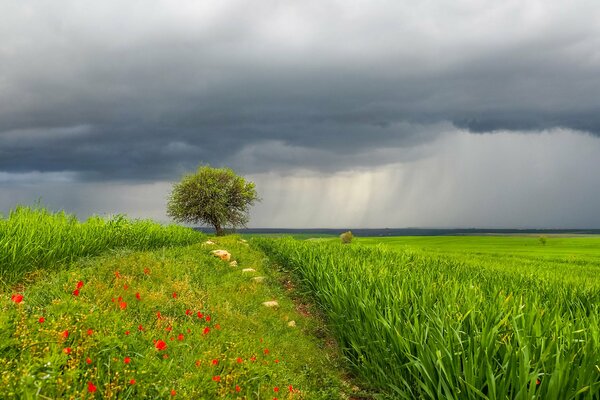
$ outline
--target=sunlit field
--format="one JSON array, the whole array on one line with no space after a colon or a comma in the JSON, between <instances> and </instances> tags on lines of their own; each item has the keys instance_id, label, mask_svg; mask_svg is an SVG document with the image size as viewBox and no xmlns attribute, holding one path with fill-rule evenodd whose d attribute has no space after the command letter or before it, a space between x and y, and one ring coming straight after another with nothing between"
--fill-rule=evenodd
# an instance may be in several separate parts
<instances>
[{"instance_id":1,"label":"sunlit field","mask_svg":"<svg viewBox=\"0 0 600 400\"><path fill-rule=\"evenodd\" d=\"M568 238L548 237L545 241L535 237L399 237L395 238L361 238L349 245L340 245L338 240L301 241L289 239L254 239L255 243L279 264L293 273L326 312L344 353L359 376L391 397L406 398L539 399L599 398L600 387L600 240L596 238Z\"/></svg>"}]
</instances>

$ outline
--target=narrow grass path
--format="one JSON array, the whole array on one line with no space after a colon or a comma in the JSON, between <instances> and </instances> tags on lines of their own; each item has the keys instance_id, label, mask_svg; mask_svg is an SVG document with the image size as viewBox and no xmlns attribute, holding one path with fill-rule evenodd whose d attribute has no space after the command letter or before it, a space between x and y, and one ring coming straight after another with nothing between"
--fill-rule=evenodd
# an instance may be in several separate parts
<instances>
[{"instance_id":1,"label":"narrow grass path","mask_svg":"<svg viewBox=\"0 0 600 400\"><path fill-rule=\"evenodd\" d=\"M349 397L350 387L342 378L341 359L334 348L312 334L320 329L320 322L298 311L279 281L282 277L268 266L264 254L251 248L235 236L206 244L144 252L124 252L84 261L66 271L41 273L39 279L19 292L4 292L0 305L0 384L3 398L99 398L136 399L140 398L231 399L337 399ZM231 253L235 266L210 254L214 249L225 249ZM261 303L275 300L278 306L268 307ZM249 267L255 271L241 272Z\"/></svg>"}]
</instances>

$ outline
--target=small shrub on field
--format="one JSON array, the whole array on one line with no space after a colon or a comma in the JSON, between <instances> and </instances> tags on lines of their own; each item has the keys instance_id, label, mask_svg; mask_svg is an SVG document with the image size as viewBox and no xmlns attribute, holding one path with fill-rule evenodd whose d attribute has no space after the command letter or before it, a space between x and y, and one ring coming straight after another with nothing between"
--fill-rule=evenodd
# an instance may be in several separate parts
<instances>
[{"instance_id":1,"label":"small shrub on field","mask_svg":"<svg viewBox=\"0 0 600 400\"><path fill-rule=\"evenodd\" d=\"M353 239L353 235L351 231L349 231L342 233L340 236L341 242L344 244L349 244L351 243Z\"/></svg>"},{"instance_id":2,"label":"small shrub on field","mask_svg":"<svg viewBox=\"0 0 600 400\"><path fill-rule=\"evenodd\" d=\"M545 236L540 236L539 239L538 239L541 245L545 246L547 242L547 237Z\"/></svg>"}]
</instances>

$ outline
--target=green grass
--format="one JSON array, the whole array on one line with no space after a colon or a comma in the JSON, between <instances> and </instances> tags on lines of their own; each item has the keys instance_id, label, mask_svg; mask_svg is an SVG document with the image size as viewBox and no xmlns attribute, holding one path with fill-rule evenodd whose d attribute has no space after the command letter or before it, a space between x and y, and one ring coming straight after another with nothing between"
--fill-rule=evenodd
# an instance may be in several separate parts
<instances>
[{"instance_id":1,"label":"green grass","mask_svg":"<svg viewBox=\"0 0 600 400\"><path fill-rule=\"evenodd\" d=\"M494 269L528 276L534 279L543 279L572 284L579 287L597 287L600 274L600 237L573 237L547 236L546 244L542 245L538 236L436 236L432 237L400 237L378 238L361 238L356 242L362 245L377 245L433 256L439 256L478 268Z\"/></svg>"},{"instance_id":2,"label":"green grass","mask_svg":"<svg viewBox=\"0 0 600 400\"><path fill-rule=\"evenodd\" d=\"M17 207L4 219L0 219L0 280L7 284L21 280L28 273L42 269L57 269L83 256L94 256L111 249L126 248L141 250L177 245L186 245L202 240L204 235L191 229L175 225L163 226L148 220L130 220L121 215L108 219L93 216L84 222L80 222L73 216L62 212L54 213L42 208Z\"/></svg>"},{"instance_id":3,"label":"green grass","mask_svg":"<svg viewBox=\"0 0 600 400\"><path fill-rule=\"evenodd\" d=\"M113 398L126 399L149 398L170 398L173 389L177 398L206 399L219 398L278 399L327 399L344 398L349 387L340 376L341 360L334 347L314 337L323 329L319 321L298 312L289 296L289 290L279 284L286 276L269 268L263 253L252 249L234 237L213 239L219 244L167 248L151 251L123 251L77 262L67 270L46 269L38 273L38 281L24 286L22 303L10 301L14 291L5 291L0 302L0 382L3 398ZM228 249L239 264L236 268L210 255L210 249ZM281 306L275 309L264 307L260 303L276 299ZM154 344L159 339L167 344L166 350L158 350ZM266 276L266 282L258 283L250 280L255 275ZM79 281L84 283L77 296L73 293ZM256 273L241 273L242 268L254 268ZM93 394L88 389L90 381L98 389ZM67 339L61 334L66 330L70 331ZM292 319L297 326L287 326Z\"/></svg>"},{"instance_id":4,"label":"green grass","mask_svg":"<svg viewBox=\"0 0 600 400\"><path fill-rule=\"evenodd\" d=\"M288 239L257 238L253 241L276 261L293 272L313 295L325 312L345 355L361 378L390 397L404 398L493 399L591 399L600 397L600 272L596 238L585 239L549 238L545 247L536 238L444 237L440 238L362 238L352 245L343 246L332 240L304 242Z\"/></svg>"}]
</instances>

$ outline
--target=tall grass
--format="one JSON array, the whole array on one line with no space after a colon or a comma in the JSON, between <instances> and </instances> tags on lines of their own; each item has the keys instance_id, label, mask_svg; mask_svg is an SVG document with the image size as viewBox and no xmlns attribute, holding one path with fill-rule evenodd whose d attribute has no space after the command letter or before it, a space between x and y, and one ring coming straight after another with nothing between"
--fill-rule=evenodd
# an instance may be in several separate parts
<instances>
[{"instance_id":1,"label":"tall grass","mask_svg":"<svg viewBox=\"0 0 600 400\"><path fill-rule=\"evenodd\" d=\"M165 246L189 244L201 240L203 235L191 229L175 225L164 226L148 220L130 220L122 216L105 219L95 216L84 222L79 222L75 216L62 212L54 213L39 207L33 208L20 206L11 211L7 219L0 219L0 278L6 283L14 282L30 271L45 268L51 268L68 263L80 257L100 254L108 249L127 248L142 250Z\"/></svg>"},{"instance_id":2,"label":"tall grass","mask_svg":"<svg viewBox=\"0 0 600 400\"><path fill-rule=\"evenodd\" d=\"M482 268L439 256L431 257L413 252L326 243L304 242L287 239L253 239L267 254L299 276L326 313L344 353L359 376L391 397L401 398L458 399L600 399L600 282L582 287L536 276L529 270L522 273Z\"/></svg>"}]
</instances>

